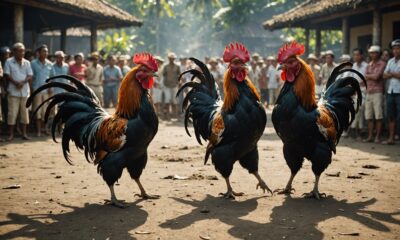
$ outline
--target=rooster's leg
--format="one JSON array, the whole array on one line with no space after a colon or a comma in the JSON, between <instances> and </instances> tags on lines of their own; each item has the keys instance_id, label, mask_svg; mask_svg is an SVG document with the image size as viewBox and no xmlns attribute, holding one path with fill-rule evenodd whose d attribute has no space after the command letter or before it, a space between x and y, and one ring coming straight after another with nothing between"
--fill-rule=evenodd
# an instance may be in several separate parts
<instances>
[{"instance_id":1,"label":"rooster's leg","mask_svg":"<svg viewBox=\"0 0 400 240\"><path fill-rule=\"evenodd\" d=\"M225 177L225 179L227 186L227 192L225 193L220 193L220 195L227 199L235 199L235 196L243 196L244 194L243 192L239 192L239 193L233 191L233 190L230 183L229 178L228 176L226 179Z\"/></svg>"},{"instance_id":2,"label":"rooster's leg","mask_svg":"<svg viewBox=\"0 0 400 240\"><path fill-rule=\"evenodd\" d=\"M316 174L315 179L315 183L314 188L310 193L306 193L302 195L306 198L315 198L319 200L322 197L326 197L326 194L324 193L319 193L318 188L318 187L320 176L317 176Z\"/></svg>"},{"instance_id":3,"label":"rooster's leg","mask_svg":"<svg viewBox=\"0 0 400 240\"><path fill-rule=\"evenodd\" d=\"M286 189L277 189L273 191L276 192L279 194L291 194L293 190L294 192L295 190L296 189L292 188L292 183L295 176L296 175L292 173L288 182L285 188Z\"/></svg>"},{"instance_id":4,"label":"rooster's leg","mask_svg":"<svg viewBox=\"0 0 400 240\"><path fill-rule=\"evenodd\" d=\"M143 199L158 199L161 197L158 195L151 195L147 194L144 188L141 183L139 178L135 179L134 179L136 183L137 183L141 193L139 194L135 194L135 196L138 196L142 198Z\"/></svg>"},{"instance_id":5,"label":"rooster's leg","mask_svg":"<svg viewBox=\"0 0 400 240\"><path fill-rule=\"evenodd\" d=\"M271 190L260 176L257 171L254 173L253 173L256 178L257 178L258 182L257 186L256 184L256 189L260 188L265 194L265 191L267 191L273 195L273 192Z\"/></svg>"},{"instance_id":6,"label":"rooster's leg","mask_svg":"<svg viewBox=\"0 0 400 240\"><path fill-rule=\"evenodd\" d=\"M113 185L109 185L110 190L111 194L111 200L109 202L111 205L121 208L125 208L126 206L126 205L122 203L122 202L117 199L114 191L114 187ZM108 202L108 201L107 199L106 202Z\"/></svg>"}]
</instances>

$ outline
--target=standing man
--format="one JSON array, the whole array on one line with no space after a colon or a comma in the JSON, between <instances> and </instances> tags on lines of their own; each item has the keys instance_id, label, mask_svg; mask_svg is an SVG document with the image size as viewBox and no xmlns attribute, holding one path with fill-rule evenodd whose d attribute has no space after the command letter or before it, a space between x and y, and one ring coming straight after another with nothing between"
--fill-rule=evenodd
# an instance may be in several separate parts
<instances>
[{"instance_id":1,"label":"standing man","mask_svg":"<svg viewBox=\"0 0 400 240\"><path fill-rule=\"evenodd\" d=\"M164 66L163 71L163 79L165 90L165 102L167 109L167 119L170 119L172 117L178 117L179 112L178 107L178 105L175 97L178 89L178 78L181 72L180 71L180 66L175 63L176 56L175 53L169 53L168 56L169 63Z\"/></svg>"},{"instance_id":2,"label":"standing man","mask_svg":"<svg viewBox=\"0 0 400 240\"><path fill-rule=\"evenodd\" d=\"M391 44L392 49L394 57L389 60L384 73L383 77L389 82L388 85L386 100L387 102L387 113L389 121L389 136L387 141L383 142L383 144L387 144L391 145L395 144L396 126L399 127L400 121L400 39L395 39Z\"/></svg>"},{"instance_id":3,"label":"standing man","mask_svg":"<svg viewBox=\"0 0 400 240\"><path fill-rule=\"evenodd\" d=\"M22 125L22 138L26 140L30 139L27 135L27 124L29 124L29 117L28 110L25 105L30 92L29 84L30 84L33 75L30 62L23 58L25 51L25 46L21 43L15 43L13 49L14 57L8 59L5 64L4 73L9 83L8 88L8 117L7 121L9 126L9 136L8 140L12 141L14 137L14 130L18 114L19 112L20 116L20 121Z\"/></svg>"},{"instance_id":4,"label":"standing man","mask_svg":"<svg viewBox=\"0 0 400 240\"><path fill-rule=\"evenodd\" d=\"M267 74L269 66L264 64L264 59L259 58L258 66L260 70L259 85L261 97L261 100L265 108L268 108L268 103L269 99L268 94L268 87ZM267 62L269 61L267 60L266 60Z\"/></svg>"},{"instance_id":5,"label":"standing man","mask_svg":"<svg viewBox=\"0 0 400 240\"><path fill-rule=\"evenodd\" d=\"M127 61L129 58L129 57L125 55L122 55L118 57L118 65L121 70L123 76L124 76L130 71L130 67L127 65Z\"/></svg>"},{"instance_id":6,"label":"standing man","mask_svg":"<svg viewBox=\"0 0 400 240\"><path fill-rule=\"evenodd\" d=\"M91 63L86 70L86 84L94 91L95 95L99 98L101 105L103 105L103 83L104 79L103 72L103 67L98 63L99 59L99 55L97 52L93 52L91 55L90 59Z\"/></svg>"},{"instance_id":7,"label":"standing man","mask_svg":"<svg viewBox=\"0 0 400 240\"><path fill-rule=\"evenodd\" d=\"M162 75L161 77L162 70L161 66L163 66L164 60L160 56L156 56L154 57L157 62L158 66L160 66L157 73L157 77L154 77L154 85L151 91L152 91L152 96L156 111L159 117L160 116L162 115L162 105L163 107L162 100L163 86Z\"/></svg>"},{"instance_id":8,"label":"standing man","mask_svg":"<svg viewBox=\"0 0 400 240\"><path fill-rule=\"evenodd\" d=\"M107 59L108 63L108 65L104 67L103 73L104 79L104 100L103 98L104 103L104 107L107 108L109 107L111 102L112 102L114 108L116 106L117 102L118 93L120 82L123 78L121 70L118 66L115 65L117 60L115 56L113 55L109 55Z\"/></svg>"},{"instance_id":9,"label":"standing man","mask_svg":"<svg viewBox=\"0 0 400 240\"><path fill-rule=\"evenodd\" d=\"M380 46L373 45L368 50L371 61L368 65L365 73L365 77L367 81L367 86L365 109L365 117L368 122L368 137L363 142L371 142L380 143L380 138L382 125L383 113L383 99L384 85L383 74L386 64L385 62L380 59L381 51ZM373 136L375 128L376 132L375 139Z\"/></svg>"},{"instance_id":10,"label":"standing man","mask_svg":"<svg viewBox=\"0 0 400 240\"><path fill-rule=\"evenodd\" d=\"M361 139L360 130L364 129L364 119L366 90L366 86L365 86L363 81L357 77L359 80L360 85L362 94L362 104L359 108L359 111L356 113L355 118L350 128L355 134L355 138L360 139ZM363 50L360 48L355 48L353 51L353 61L354 63L352 68L360 73L365 76L366 71L368 65L364 60Z\"/></svg>"},{"instance_id":11,"label":"standing man","mask_svg":"<svg viewBox=\"0 0 400 240\"><path fill-rule=\"evenodd\" d=\"M48 55L48 47L45 45L41 45L37 50L38 54L38 58L33 60L31 63L31 67L33 72L33 76L31 88L33 92L46 83L45 81L50 77L50 73L52 69L52 63L47 59ZM40 137L42 132L42 128L44 128L43 130L47 132L44 121L45 116L46 106L42 106L37 112L35 117L36 119L37 137ZM34 111L47 99L52 95L52 90L50 87L47 92L43 91L36 95L33 100L32 110Z\"/></svg>"},{"instance_id":12,"label":"standing man","mask_svg":"<svg viewBox=\"0 0 400 240\"><path fill-rule=\"evenodd\" d=\"M54 53L56 59L54 65L53 63L52 69L50 75L51 77L61 75L67 75L69 71L69 65L65 62L64 61L65 55L63 51L56 51L55 54ZM69 81L63 78L58 78L60 79L53 80L55 81L63 83L69 84ZM53 91L54 94L58 94L59 93L64 92L64 90L59 88L54 88Z\"/></svg>"},{"instance_id":13,"label":"standing man","mask_svg":"<svg viewBox=\"0 0 400 240\"><path fill-rule=\"evenodd\" d=\"M74 56L74 64L71 65L69 71L70 69L70 75L71 75L83 82L84 82L86 77L85 72L87 67L86 66L83 62L84 60L84 55L81 53L79 53Z\"/></svg>"},{"instance_id":14,"label":"standing man","mask_svg":"<svg viewBox=\"0 0 400 240\"><path fill-rule=\"evenodd\" d=\"M280 79L278 74L277 65L275 58L272 56L270 56L267 58L269 62L268 72L267 70L268 87L269 103L270 106L274 106L277 99L279 93L278 91L279 83L279 79Z\"/></svg>"},{"instance_id":15,"label":"standing man","mask_svg":"<svg viewBox=\"0 0 400 240\"><path fill-rule=\"evenodd\" d=\"M334 61L334 53L330 50L329 50L325 52L324 58L325 63L322 65L321 70L319 76L319 86L318 83L316 89L316 93L318 96L319 99L321 95L324 90L325 90L326 84L333 70L337 65Z\"/></svg>"}]
</instances>

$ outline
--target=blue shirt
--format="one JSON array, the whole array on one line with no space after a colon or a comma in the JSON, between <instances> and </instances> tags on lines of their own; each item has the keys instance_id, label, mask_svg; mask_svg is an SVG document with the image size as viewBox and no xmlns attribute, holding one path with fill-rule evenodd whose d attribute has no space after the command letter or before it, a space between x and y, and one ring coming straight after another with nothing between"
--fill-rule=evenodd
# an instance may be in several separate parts
<instances>
[{"instance_id":1,"label":"blue shirt","mask_svg":"<svg viewBox=\"0 0 400 240\"><path fill-rule=\"evenodd\" d=\"M48 60L46 59L44 64L37 59L36 59L31 62L31 65L33 73L32 86L33 90L35 90L44 84L45 84L46 78L47 80L50 76L50 72L52 68L52 63Z\"/></svg>"},{"instance_id":2,"label":"blue shirt","mask_svg":"<svg viewBox=\"0 0 400 240\"><path fill-rule=\"evenodd\" d=\"M67 75L69 71L69 67L68 64L63 62L62 66L60 66L55 63L53 65L50 74L51 78L53 76L63 75ZM55 81L64 83L69 84L69 81L63 78L58 78L53 81ZM66 91L60 88L53 88L54 92L54 94L65 92Z\"/></svg>"},{"instance_id":3,"label":"blue shirt","mask_svg":"<svg viewBox=\"0 0 400 240\"><path fill-rule=\"evenodd\" d=\"M108 65L104 67L104 78L105 84L112 84L119 83L121 80L123 76L122 75L121 69L117 66L110 67L109 65Z\"/></svg>"}]
</instances>

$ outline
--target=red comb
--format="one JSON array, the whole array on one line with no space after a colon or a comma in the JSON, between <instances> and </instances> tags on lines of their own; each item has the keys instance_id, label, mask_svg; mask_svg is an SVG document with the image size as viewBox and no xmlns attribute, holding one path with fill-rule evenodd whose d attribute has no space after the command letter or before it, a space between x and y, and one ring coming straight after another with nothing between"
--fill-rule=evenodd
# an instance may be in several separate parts
<instances>
[{"instance_id":1,"label":"red comb","mask_svg":"<svg viewBox=\"0 0 400 240\"><path fill-rule=\"evenodd\" d=\"M279 63L282 63L286 61L289 57L303 54L305 50L304 49L304 45L300 44L295 41L292 41L294 42L284 44L279 50L277 59Z\"/></svg>"},{"instance_id":2,"label":"red comb","mask_svg":"<svg viewBox=\"0 0 400 240\"><path fill-rule=\"evenodd\" d=\"M145 66L151 70L152 71L156 72L158 69L158 65L156 61L151 54L147 53L137 53L139 54L135 54L133 58L133 62L136 64L141 64Z\"/></svg>"},{"instance_id":3,"label":"red comb","mask_svg":"<svg viewBox=\"0 0 400 240\"><path fill-rule=\"evenodd\" d=\"M237 43L231 43L226 46L223 54L223 58L224 62L231 62L234 58L238 58L245 63L249 61L250 60L250 56L248 51L244 45L236 42Z\"/></svg>"}]
</instances>

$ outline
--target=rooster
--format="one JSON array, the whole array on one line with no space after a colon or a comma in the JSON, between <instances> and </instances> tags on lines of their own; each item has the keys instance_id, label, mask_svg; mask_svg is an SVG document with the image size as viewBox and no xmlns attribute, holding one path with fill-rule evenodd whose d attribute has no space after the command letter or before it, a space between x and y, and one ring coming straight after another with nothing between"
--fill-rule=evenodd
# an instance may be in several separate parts
<instances>
[{"instance_id":1,"label":"rooster","mask_svg":"<svg viewBox=\"0 0 400 240\"><path fill-rule=\"evenodd\" d=\"M186 132L190 136L188 129L188 123L189 119L192 121L197 141L202 144L201 138L209 142L206 151L204 164L206 164L211 154L214 167L225 179L227 186L227 192L219 194L228 199L243 195L243 193L234 191L229 181L229 177L233 169L234 163L238 160L241 165L257 178L258 182L256 188L260 188L264 191L272 192L260 176L258 172L258 162L259 158L258 153L257 143L262 135L266 125L266 113L260 101L260 97L256 89L253 84L247 76L247 70L245 63L249 61L249 52L242 44L236 43L230 43L225 49L223 59L229 65L224 75L224 101L220 100L215 80L206 65L197 59L190 58L198 67L201 71L194 69L183 72L180 76L180 78L185 74L193 74L192 81L186 83L178 91L177 96L185 89L189 87L191 88L184 99L182 107L185 112L184 120Z\"/></svg>"},{"instance_id":2,"label":"rooster","mask_svg":"<svg viewBox=\"0 0 400 240\"><path fill-rule=\"evenodd\" d=\"M332 152L336 154L336 147L343 131L347 130L360 106L362 99L359 83L353 74L346 77L342 73L353 72L365 82L363 75L351 68L352 64L348 62L340 65L333 70L326 85L326 90L317 104L315 97L315 80L311 68L298 56L304 53L304 46L295 42L284 45L278 52L278 61L282 70L281 77L285 82L281 90L272 113L272 121L275 129L284 144L283 149L284 157L291 171L291 176L284 190L276 190L281 194L289 194L293 191L292 184L294 178L301 167L305 157L312 162L312 170L315 175L315 184L313 190L309 193L304 194L305 197L318 199L327 195L319 193L318 186L321 173L331 164ZM356 93L356 103L354 104L353 97Z\"/></svg>"},{"instance_id":3,"label":"rooster","mask_svg":"<svg viewBox=\"0 0 400 240\"><path fill-rule=\"evenodd\" d=\"M26 105L30 106L35 95L42 91L54 87L62 88L67 91L48 98L45 102L50 102L47 108L45 117L47 121L52 108L59 104L58 111L54 118L52 125L52 133L53 139L56 143L55 132L56 126L63 124L64 128L62 132L62 148L64 157L68 163L72 164L69 154L69 141L73 141L78 149L84 150L86 160L97 165L97 169L109 187L111 194L110 204L119 207L126 207L123 203L117 199L114 190L114 184L121 176L124 168L127 168L130 175L137 183L141 192L139 196L146 199L160 197L148 195L140 182L140 177L147 162L147 149L158 130L158 121L149 92L154 82L153 77L158 69L158 65L151 55L147 53L135 54L133 60L136 65L122 80L115 113L111 115L102 108L97 97L91 89L74 77L66 75L52 77L48 79L46 84L37 89L28 99ZM53 80L63 78L71 81L75 86L53 81ZM42 104L35 111L44 105Z\"/></svg>"}]
</instances>

